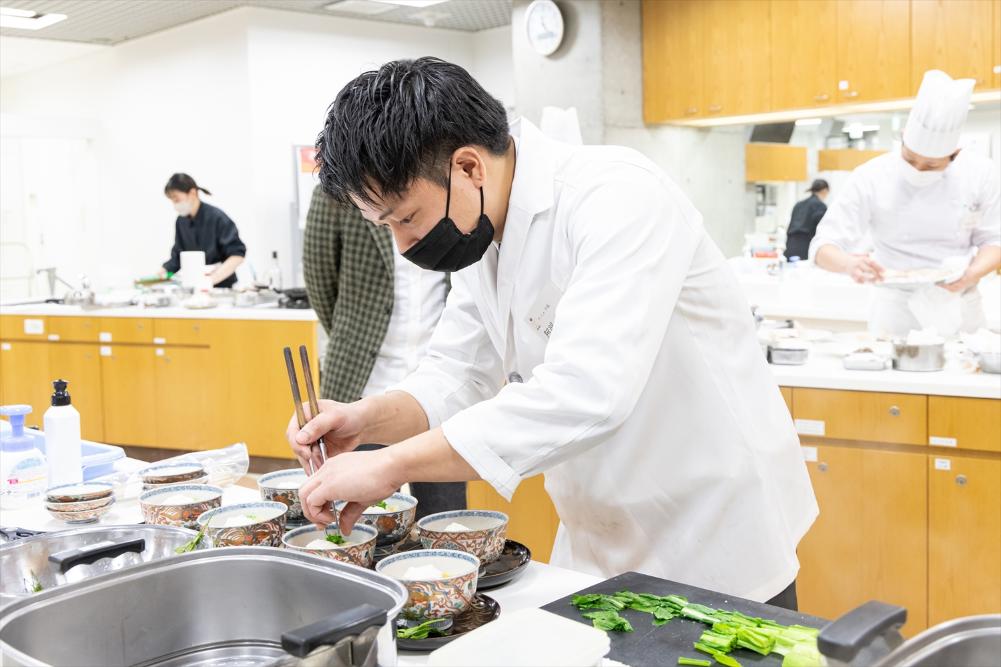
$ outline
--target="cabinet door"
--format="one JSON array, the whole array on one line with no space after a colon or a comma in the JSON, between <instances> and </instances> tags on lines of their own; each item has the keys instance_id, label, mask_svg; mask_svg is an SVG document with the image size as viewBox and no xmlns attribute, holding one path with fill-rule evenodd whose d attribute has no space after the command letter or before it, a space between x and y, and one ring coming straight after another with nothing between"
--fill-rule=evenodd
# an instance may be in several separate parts
<instances>
[{"instance_id":1,"label":"cabinet door","mask_svg":"<svg viewBox=\"0 0 1001 667\"><path fill-rule=\"evenodd\" d=\"M794 415L799 433L806 435L821 435L828 438L869 442L909 444L922 446L927 444L927 397L923 395L849 391L801 388L794 388Z\"/></svg>"},{"instance_id":2,"label":"cabinet door","mask_svg":"<svg viewBox=\"0 0 1001 667\"><path fill-rule=\"evenodd\" d=\"M5 404L30 404L33 412L26 417L25 424L41 427L44 412L50 404L51 389L49 367L49 348L51 344L43 341L34 341L2 340L0 344L0 403Z\"/></svg>"},{"instance_id":3,"label":"cabinet door","mask_svg":"<svg viewBox=\"0 0 1001 667\"><path fill-rule=\"evenodd\" d=\"M178 347L168 348L158 347L152 353L155 358L155 375L158 400L156 404L156 446L172 449L202 450L229 444L216 441L210 431L212 413L219 408L209 393L209 352L208 348Z\"/></svg>"},{"instance_id":4,"label":"cabinet door","mask_svg":"<svg viewBox=\"0 0 1001 667\"><path fill-rule=\"evenodd\" d=\"M974 78L977 82L976 89L988 89L992 84L991 60L993 4L982 0L913 0L911 4L911 39L912 67L911 86L915 95L926 70L941 69L954 78Z\"/></svg>"},{"instance_id":5,"label":"cabinet door","mask_svg":"<svg viewBox=\"0 0 1001 667\"><path fill-rule=\"evenodd\" d=\"M644 112L644 120L649 123L660 123L671 120L696 118L705 115L702 107L703 89L703 10L698 0L644 0L642 5Z\"/></svg>"},{"instance_id":6,"label":"cabinet door","mask_svg":"<svg viewBox=\"0 0 1001 667\"><path fill-rule=\"evenodd\" d=\"M106 343L134 343L149 344L153 342L154 333L153 318L119 317L121 318L101 318L99 322L99 341Z\"/></svg>"},{"instance_id":7,"label":"cabinet door","mask_svg":"<svg viewBox=\"0 0 1001 667\"><path fill-rule=\"evenodd\" d=\"M991 58L991 70L992 76L991 83L991 87L995 89L1001 88L1001 0L993 0L993 17L992 21L993 31Z\"/></svg>"},{"instance_id":8,"label":"cabinet door","mask_svg":"<svg viewBox=\"0 0 1001 667\"><path fill-rule=\"evenodd\" d=\"M837 0L773 0L770 8L771 30L771 53L772 108L778 110L831 105L836 100L837 20Z\"/></svg>"},{"instance_id":9,"label":"cabinet door","mask_svg":"<svg viewBox=\"0 0 1001 667\"><path fill-rule=\"evenodd\" d=\"M0 315L0 340L10 341L15 340L45 340L47 332L46 317L40 316Z\"/></svg>"},{"instance_id":10,"label":"cabinet door","mask_svg":"<svg viewBox=\"0 0 1001 667\"><path fill-rule=\"evenodd\" d=\"M101 372L104 390L103 397L105 440L110 444L157 446L155 413L156 397L154 354L152 347L135 345L100 345Z\"/></svg>"},{"instance_id":11,"label":"cabinet door","mask_svg":"<svg viewBox=\"0 0 1001 667\"><path fill-rule=\"evenodd\" d=\"M47 318L48 330L48 340L79 342L98 342L99 319L89 317L61 316Z\"/></svg>"},{"instance_id":12,"label":"cabinet door","mask_svg":"<svg viewBox=\"0 0 1001 667\"><path fill-rule=\"evenodd\" d=\"M793 411L793 392L792 388L786 387L780 387L780 391L790 413L790 415Z\"/></svg>"},{"instance_id":13,"label":"cabinet door","mask_svg":"<svg viewBox=\"0 0 1001 667\"><path fill-rule=\"evenodd\" d=\"M934 446L1001 452L1001 400L957 397L928 396L928 425L929 445Z\"/></svg>"},{"instance_id":14,"label":"cabinet door","mask_svg":"<svg viewBox=\"0 0 1001 667\"><path fill-rule=\"evenodd\" d=\"M872 598L907 607L909 619L903 630L908 636L927 627L927 576L925 550L927 535L927 500L925 455L855 448L822 446L817 448L817 460L807 463L820 509L820 515L798 549L801 568L797 582L801 611L833 619Z\"/></svg>"},{"instance_id":15,"label":"cabinet door","mask_svg":"<svg viewBox=\"0 0 1001 667\"><path fill-rule=\"evenodd\" d=\"M1001 459L966 456L940 456L928 455L929 495L929 624L935 624L958 617L999 612L1001 608Z\"/></svg>"},{"instance_id":16,"label":"cabinet door","mask_svg":"<svg viewBox=\"0 0 1001 667\"><path fill-rule=\"evenodd\" d=\"M208 336L204 321L196 319L155 319L153 323L153 343L159 345L195 345L208 346Z\"/></svg>"},{"instance_id":17,"label":"cabinet door","mask_svg":"<svg viewBox=\"0 0 1001 667\"><path fill-rule=\"evenodd\" d=\"M770 0L744 0L740 2L729 0L707 0L702 3L704 12L705 40L703 48L705 113L709 116L758 113L770 110L771 100L770 60L771 54Z\"/></svg>"},{"instance_id":18,"label":"cabinet door","mask_svg":"<svg viewBox=\"0 0 1001 667\"><path fill-rule=\"evenodd\" d=\"M509 519L507 537L527 545L532 553L533 559L548 564L559 523L559 519L554 506L544 487L544 476L538 475L522 481L511 502L507 501L494 490L488 483L480 481L470 482L467 487L467 504L469 508L486 509L507 513Z\"/></svg>"},{"instance_id":19,"label":"cabinet door","mask_svg":"<svg viewBox=\"0 0 1001 667\"><path fill-rule=\"evenodd\" d=\"M49 345L49 361L50 373L54 379L60 378L66 380L73 405L81 415L81 436L85 439L100 442L104 442L103 409L103 395L101 365L98 346L93 344L59 342Z\"/></svg>"},{"instance_id":20,"label":"cabinet door","mask_svg":"<svg viewBox=\"0 0 1001 667\"><path fill-rule=\"evenodd\" d=\"M910 0L842 0L838 4L837 32L838 38L837 62L838 94L838 102L856 102L908 97L917 93L911 87L910 62Z\"/></svg>"}]
</instances>

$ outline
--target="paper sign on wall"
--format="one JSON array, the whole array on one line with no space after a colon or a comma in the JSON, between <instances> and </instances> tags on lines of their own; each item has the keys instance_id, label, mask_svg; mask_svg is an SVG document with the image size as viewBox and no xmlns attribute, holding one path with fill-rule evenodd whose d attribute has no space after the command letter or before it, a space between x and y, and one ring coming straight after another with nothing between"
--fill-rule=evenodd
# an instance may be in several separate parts
<instances>
[{"instance_id":1,"label":"paper sign on wall","mask_svg":"<svg viewBox=\"0 0 1001 667\"><path fill-rule=\"evenodd\" d=\"M100 346L100 355L108 357L112 356L112 350L111 346Z\"/></svg>"},{"instance_id":2,"label":"paper sign on wall","mask_svg":"<svg viewBox=\"0 0 1001 667\"><path fill-rule=\"evenodd\" d=\"M155 351L156 356L164 356L165 352L163 348L156 348L156 353Z\"/></svg>"},{"instance_id":3,"label":"paper sign on wall","mask_svg":"<svg viewBox=\"0 0 1001 667\"><path fill-rule=\"evenodd\" d=\"M112 342L112 334L109 332L99 332L99 342Z\"/></svg>"},{"instance_id":4,"label":"paper sign on wall","mask_svg":"<svg viewBox=\"0 0 1001 667\"><path fill-rule=\"evenodd\" d=\"M12 349L10 343L9 343L3 342L5 343L0 343L0 350L7 351L8 351Z\"/></svg>"},{"instance_id":5,"label":"paper sign on wall","mask_svg":"<svg viewBox=\"0 0 1001 667\"><path fill-rule=\"evenodd\" d=\"M162 337L154 337L153 339L153 343L157 345L163 345L166 343L166 339Z\"/></svg>"},{"instance_id":6,"label":"paper sign on wall","mask_svg":"<svg viewBox=\"0 0 1001 667\"><path fill-rule=\"evenodd\" d=\"M818 451L816 447L801 447L805 462L816 462L818 459Z\"/></svg>"},{"instance_id":7,"label":"paper sign on wall","mask_svg":"<svg viewBox=\"0 0 1001 667\"><path fill-rule=\"evenodd\" d=\"M51 341L59 341L61 337L57 334L49 334L48 336L48 340Z\"/></svg>"},{"instance_id":8,"label":"paper sign on wall","mask_svg":"<svg viewBox=\"0 0 1001 667\"><path fill-rule=\"evenodd\" d=\"M38 319L26 318L23 322L23 329L25 334L32 335L40 335L44 334L44 320Z\"/></svg>"},{"instance_id":9,"label":"paper sign on wall","mask_svg":"<svg viewBox=\"0 0 1001 667\"><path fill-rule=\"evenodd\" d=\"M935 470L947 471L951 470L951 459L936 458L934 464Z\"/></svg>"},{"instance_id":10,"label":"paper sign on wall","mask_svg":"<svg viewBox=\"0 0 1001 667\"><path fill-rule=\"evenodd\" d=\"M802 435L825 436L825 421L821 420L795 419L794 421L797 433Z\"/></svg>"},{"instance_id":11,"label":"paper sign on wall","mask_svg":"<svg viewBox=\"0 0 1001 667\"><path fill-rule=\"evenodd\" d=\"M952 447L957 447L957 438L934 436L929 436L929 445L933 446Z\"/></svg>"}]
</instances>

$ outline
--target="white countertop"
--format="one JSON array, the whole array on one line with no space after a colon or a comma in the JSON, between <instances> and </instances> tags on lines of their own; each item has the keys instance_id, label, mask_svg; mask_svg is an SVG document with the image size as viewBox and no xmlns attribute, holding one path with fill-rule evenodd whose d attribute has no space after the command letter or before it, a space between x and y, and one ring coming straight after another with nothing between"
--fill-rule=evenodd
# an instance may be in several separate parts
<instances>
[{"instance_id":1,"label":"white countertop","mask_svg":"<svg viewBox=\"0 0 1001 667\"><path fill-rule=\"evenodd\" d=\"M906 372L889 369L880 371L846 370L842 364L840 356L812 352L807 364L800 366L769 365L779 386L936 395L1001 399L1001 375L967 371L949 359L945 370L933 372Z\"/></svg>"},{"instance_id":2,"label":"white countertop","mask_svg":"<svg viewBox=\"0 0 1001 667\"><path fill-rule=\"evenodd\" d=\"M114 307L87 307L57 304L30 304L32 305L4 306L0 309L2 315L41 316L122 317L146 318L183 319L270 320L279 321L317 321L315 313L312 309L279 309L275 303L252 307L239 307L223 305L206 309L193 309L182 307L145 308L138 306Z\"/></svg>"}]
</instances>

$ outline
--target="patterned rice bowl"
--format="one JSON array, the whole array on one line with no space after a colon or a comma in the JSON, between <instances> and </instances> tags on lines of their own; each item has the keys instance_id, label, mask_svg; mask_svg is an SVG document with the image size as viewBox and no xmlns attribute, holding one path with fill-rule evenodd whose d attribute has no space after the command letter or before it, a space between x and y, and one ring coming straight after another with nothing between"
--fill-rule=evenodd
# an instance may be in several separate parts
<instances>
[{"instance_id":1,"label":"patterned rice bowl","mask_svg":"<svg viewBox=\"0 0 1001 667\"><path fill-rule=\"evenodd\" d=\"M262 500L282 502L290 508L286 520L292 523L304 521L304 517L298 492L299 487L306 481L307 476L304 470L297 468L276 471L262 475L257 482Z\"/></svg>"},{"instance_id":2,"label":"patterned rice bowl","mask_svg":"<svg viewBox=\"0 0 1001 667\"><path fill-rule=\"evenodd\" d=\"M363 513L360 522L377 529L379 534L377 541L378 547L393 544L401 541L409 535L414 523L418 501L415 497L401 493L395 493L385 500L389 509L383 509L371 506ZM346 503L340 500L335 505L335 518L338 522L340 513Z\"/></svg>"},{"instance_id":3,"label":"patterned rice bowl","mask_svg":"<svg viewBox=\"0 0 1001 667\"><path fill-rule=\"evenodd\" d=\"M174 526L192 529L198 529L197 520L203 513L221 506L223 489L215 486L196 484L179 484L156 488L143 492L138 498L144 519L147 524Z\"/></svg>"},{"instance_id":4,"label":"patterned rice bowl","mask_svg":"<svg viewBox=\"0 0 1001 667\"><path fill-rule=\"evenodd\" d=\"M459 615L468 608L476 592L480 561L475 555L460 551L436 549L404 552L387 557L376 565L376 571L398 580L408 588L409 598L402 611L403 617L409 621L423 621L435 618L449 618ZM440 577L412 576L412 568L427 568L431 566L444 574Z\"/></svg>"},{"instance_id":5,"label":"patterned rice bowl","mask_svg":"<svg viewBox=\"0 0 1001 667\"><path fill-rule=\"evenodd\" d=\"M275 502L257 501L216 508L203 513L197 520L199 528L207 526L205 533L213 547L240 546L250 546L254 545L280 547L282 543L288 509L283 503Z\"/></svg>"},{"instance_id":6,"label":"patterned rice bowl","mask_svg":"<svg viewBox=\"0 0 1001 667\"><path fill-rule=\"evenodd\" d=\"M448 549L467 552L477 556L483 564L490 563L499 557L504 547L509 516L501 512L482 510L455 510L428 515L417 522L418 536L424 549ZM464 528L449 530L449 526L457 528L456 523Z\"/></svg>"},{"instance_id":7,"label":"patterned rice bowl","mask_svg":"<svg viewBox=\"0 0 1001 667\"><path fill-rule=\"evenodd\" d=\"M309 544L316 540L326 541L327 532L339 533L338 524L329 524L326 530L321 530L312 525L305 526L286 532L282 540L283 546L287 549L351 564L370 569L374 562L376 540L378 533L376 529L359 523L354 528L350 536L345 536L345 544L326 543L330 545L319 549L309 548Z\"/></svg>"}]
</instances>

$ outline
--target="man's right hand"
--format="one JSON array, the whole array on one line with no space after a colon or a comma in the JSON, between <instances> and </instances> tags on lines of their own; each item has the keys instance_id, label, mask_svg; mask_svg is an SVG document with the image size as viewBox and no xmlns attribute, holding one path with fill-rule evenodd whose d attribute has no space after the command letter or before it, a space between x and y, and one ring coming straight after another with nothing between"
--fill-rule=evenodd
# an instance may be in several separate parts
<instances>
[{"instance_id":1,"label":"man's right hand","mask_svg":"<svg viewBox=\"0 0 1001 667\"><path fill-rule=\"evenodd\" d=\"M351 403L340 403L329 400L319 400L320 414L311 418L307 404L304 408L308 422L303 428L299 429L296 416L292 414L287 431L287 437L294 454L306 472L310 472L310 458L318 471L323 463L319 449L310 446L322 437L329 458L340 453L354 450L361 443L361 436L367 422L362 407L362 401Z\"/></svg>"},{"instance_id":2,"label":"man's right hand","mask_svg":"<svg viewBox=\"0 0 1001 667\"><path fill-rule=\"evenodd\" d=\"M847 263L845 272L857 283L862 283L879 282L883 280L884 274L884 268L878 263L867 255L852 255Z\"/></svg>"}]
</instances>

